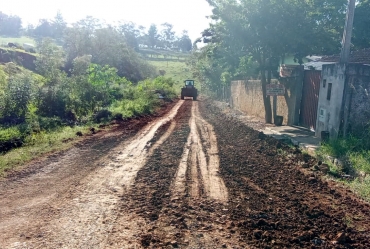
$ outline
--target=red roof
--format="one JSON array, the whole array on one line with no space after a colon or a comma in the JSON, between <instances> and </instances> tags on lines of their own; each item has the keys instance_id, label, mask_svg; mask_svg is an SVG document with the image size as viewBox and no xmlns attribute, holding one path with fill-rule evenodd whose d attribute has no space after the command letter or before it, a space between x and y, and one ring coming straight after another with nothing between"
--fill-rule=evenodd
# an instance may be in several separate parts
<instances>
[{"instance_id":1,"label":"red roof","mask_svg":"<svg viewBox=\"0 0 370 249\"><path fill-rule=\"evenodd\" d=\"M367 49L364 49L356 51L351 51L350 58L350 63L369 64L370 64L370 48L365 48ZM325 56L320 59L319 61L324 62L339 62L340 58L340 55L328 55L330 56Z\"/></svg>"}]
</instances>

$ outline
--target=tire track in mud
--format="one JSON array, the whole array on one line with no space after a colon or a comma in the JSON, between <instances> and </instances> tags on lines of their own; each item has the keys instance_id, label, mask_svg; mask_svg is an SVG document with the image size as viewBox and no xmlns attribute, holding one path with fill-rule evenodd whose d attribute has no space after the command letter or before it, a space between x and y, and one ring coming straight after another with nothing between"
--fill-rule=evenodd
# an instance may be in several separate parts
<instances>
[{"instance_id":1,"label":"tire track in mud","mask_svg":"<svg viewBox=\"0 0 370 249\"><path fill-rule=\"evenodd\" d=\"M124 142L110 150L108 155L101 158L99 162L103 167L97 170L85 178L80 182L67 195L51 204L58 207L59 214L54 217L47 226L42 227L40 233L44 234L44 238L39 244L35 242L32 244L26 243L27 246L47 248L105 248L108 237L110 233L114 232L113 227L116 218L118 214L118 204L120 200L120 196L130 189L133 185L137 173L145 163L146 159L149 154L148 150L151 145L150 143L159 128L169 122L175 117L179 108L181 108L183 101L179 101L165 116L149 124L141 130L139 134L129 141ZM14 248L23 248L15 246Z\"/></svg>"},{"instance_id":2,"label":"tire track in mud","mask_svg":"<svg viewBox=\"0 0 370 249\"><path fill-rule=\"evenodd\" d=\"M153 242L158 244L166 238L160 234L148 233L158 229L165 229L166 225L158 223L162 215L169 215L168 210L172 209L171 198L171 186L176 173L178 164L184 149L187 139L190 130L188 124L191 113L190 111L192 102L186 101L177 114L172 125L163 126L153 140L158 141L163 141L162 146L157 146L143 168L139 171L135 180L134 187L126 194L122 196L121 203L120 214L115 222L114 233L110 237L108 241L109 248L118 248L126 246L130 248L141 248L141 246L146 246ZM165 141L163 138L171 126L175 126L173 131Z\"/></svg>"},{"instance_id":3,"label":"tire track in mud","mask_svg":"<svg viewBox=\"0 0 370 249\"><path fill-rule=\"evenodd\" d=\"M212 126L202 118L199 112L199 102L194 102L192 106L191 113L192 113L189 124L191 130L188 139L181 161L178 172L176 176L174 187L173 194L181 196L188 195L197 198L202 195L221 202L226 202L228 197L227 189L222 179L219 174L219 163L217 139ZM185 183L186 168L188 172L187 180ZM186 195L183 191L187 188L189 192ZM184 162L188 162L188 167L186 167ZM184 185L190 184L186 188Z\"/></svg>"},{"instance_id":4,"label":"tire track in mud","mask_svg":"<svg viewBox=\"0 0 370 249\"><path fill-rule=\"evenodd\" d=\"M228 118L221 114L219 109L208 103L201 106L201 111L214 127L219 137L221 171L230 194L228 211L226 213L232 223L225 231L222 237L232 234L237 235L238 245L261 248L284 248L288 247L315 248L369 248L369 226L364 226L364 221L370 219L363 216L360 229L365 231L357 230L356 226L348 224L345 219L346 215L353 215L357 213L369 214L369 205L359 203L351 198L345 193L339 194L337 190L329 187L327 182L322 182L319 175L313 172L305 174L298 168L299 162L304 161L304 157L298 150L290 148L271 138L252 130L236 120ZM279 154L277 149L281 149L287 152L287 157Z\"/></svg>"},{"instance_id":5,"label":"tire track in mud","mask_svg":"<svg viewBox=\"0 0 370 249\"><path fill-rule=\"evenodd\" d=\"M168 246L190 246L190 248L199 248L203 246L208 249L217 247L218 242L214 243L214 238L221 234L214 230L211 217L216 207L221 211L225 206L227 199L227 191L221 179L213 172L218 170L218 160L218 155L216 138L212 126L202 119L198 110L198 102L191 102L187 101L184 110L180 110L176 118L176 127L174 131L162 145L156 149L151 157L137 175L135 186L129 193L122 198L121 216L117 219L115 230L119 233L110 238L109 243L113 249L128 244L130 248L153 247L162 248ZM207 161L206 153L210 154ZM157 134L160 140L161 134ZM203 238L199 239L200 233ZM211 244L215 245L209 248Z\"/></svg>"}]
</instances>

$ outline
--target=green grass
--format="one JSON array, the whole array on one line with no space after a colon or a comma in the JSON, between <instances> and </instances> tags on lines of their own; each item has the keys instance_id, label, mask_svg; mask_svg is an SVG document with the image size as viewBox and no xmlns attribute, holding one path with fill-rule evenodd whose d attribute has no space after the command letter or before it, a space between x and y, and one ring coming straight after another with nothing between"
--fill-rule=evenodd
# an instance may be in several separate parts
<instances>
[{"instance_id":1,"label":"green grass","mask_svg":"<svg viewBox=\"0 0 370 249\"><path fill-rule=\"evenodd\" d=\"M343 174L350 174L356 177L353 181L344 181L345 185L346 185L365 200L370 201L370 151L362 139L351 136L346 139L341 138L336 140L329 141L328 143L321 145L319 149L316 152L318 158L326 162L329 166L331 175L335 177L340 176ZM331 161L326 158L328 156L340 159L346 164L342 166L334 165ZM342 181L341 178L337 178L338 181Z\"/></svg>"},{"instance_id":2,"label":"green grass","mask_svg":"<svg viewBox=\"0 0 370 249\"><path fill-rule=\"evenodd\" d=\"M22 147L14 149L9 152L5 154L0 155L0 176L4 176L5 172L10 169L13 169L26 163L33 159L38 157L44 154L55 151L60 151L69 148L72 144L72 139L76 137L76 132L80 131L84 133L88 132L89 126L84 126L82 127L76 127L72 128L68 127L63 127L54 131L50 132L43 132L35 134L31 136L27 137L25 145Z\"/></svg>"},{"instance_id":3,"label":"green grass","mask_svg":"<svg viewBox=\"0 0 370 249\"><path fill-rule=\"evenodd\" d=\"M169 77L173 79L175 82L175 88L177 92L178 93L179 93L181 88L183 85L183 81L187 79L191 79L192 78L192 74L190 69L186 64L185 62L177 61L158 61L148 60L149 63L157 68L157 70L162 70L166 71L165 77ZM199 89L199 84L198 86L196 85Z\"/></svg>"},{"instance_id":4,"label":"green grass","mask_svg":"<svg viewBox=\"0 0 370 249\"><path fill-rule=\"evenodd\" d=\"M19 45L23 46L23 43L30 43L35 45L36 43L34 39L29 37L24 36L20 37L6 37L0 36L0 46L5 46L10 42L14 43L18 43Z\"/></svg>"},{"instance_id":5,"label":"green grass","mask_svg":"<svg viewBox=\"0 0 370 249\"><path fill-rule=\"evenodd\" d=\"M346 184L351 188L349 189L351 189L360 196L367 201L370 202L370 176L367 176L363 178L357 178L353 181Z\"/></svg>"}]
</instances>

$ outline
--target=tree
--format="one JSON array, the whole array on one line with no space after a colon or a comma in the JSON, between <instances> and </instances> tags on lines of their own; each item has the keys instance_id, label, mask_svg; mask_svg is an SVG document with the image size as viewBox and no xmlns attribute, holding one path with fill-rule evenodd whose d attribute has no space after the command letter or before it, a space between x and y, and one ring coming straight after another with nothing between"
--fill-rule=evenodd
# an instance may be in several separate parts
<instances>
[{"instance_id":1,"label":"tree","mask_svg":"<svg viewBox=\"0 0 370 249\"><path fill-rule=\"evenodd\" d=\"M308 1L284 0L245 0L241 1L233 0L207 0L213 8L213 14L211 18L215 21L208 29L203 32L203 41L211 46L208 53L224 72L230 72L234 77L242 63L241 57L253 68L251 58L257 63L260 76L265 108L265 119L267 123L272 123L272 113L270 99L266 94L266 88L276 72L280 59L287 54L294 54L299 63L304 56L315 53L321 53L338 50L340 37L334 32L329 32L325 27L332 27L336 25L336 18L342 14L339 7L344 0L339 0L340 4L332 4L318 0ZM326 16L321 16L324 12Z\"/></svg>"},{"instance_id":2,"label":"tree","mask_svg":"<svg viewBox=\"0 0 370 249\"><path fill-rule=\"evenodd\" d=\"M126 41L127 44L133 48L133 49L138 50L140 41L140 39L143 35L143 31L145 28L141 26L137 27L138 26L134 23L132 22L129 22L119 25L118 29L123 36L125 37Z\"/></svg>"},{"instance_id":3,"label":"tree","mask_svg":"<svg viewBox=\"0 0 370 249\"><path fill-rule=\"evenodd\" d=\"M22 26L22 21L20 17L13 15L8 16L0 11L0 35L9 36L19 36Z\"/></svg>"},{"instance_id":4,"label":"tree","mask_svg":"<svg viewBox=\"0 0 370 249\"><path fill-rule=\"evenodd\" d=\"M34 32L33 32L35 36L39 37L40 39L48 37L51 38L53 37L53 27L52 22L46 19L40 19L39 21L39 25L35 28Z\"/></svg>"},{"instance_id":5,"label":"tree","mask_svg":"<svg viewBox=\"0 0 370 249\"><path fill-rule=\"evenodd\" d=\"M370 1L368 0L363 0L356 6L354 22L353 37L352 42L355 48L358 49L369 48L370 46L370 29L369 31L370 24L370 20L369 16L370 10Z\"/></svg>"},{"instance_id":6,"label":"tree","mask_svg":"<svg viewBox=\"0 0 370 249\"><path fill-rule=\"evenodd\" d=\"M57 39L61 39L63 36L64 32L67 27L67 24L62 15L60 11L58 11L53 21L52 22L53 33L53 37Z\"/></svg>"},{"instance_id":7,"label":"tree","mask_svg":"<svg viewBox=\"0 0 370 249\"><path fill-rule=\"evenodd\" d=\"M166 22L161 25L163 28L161 32L161 40L166 48L171 48L173 47L173 43L175 39L175 33L173 30L173 25L169 23Z\"/></svg>"},{"instance_id":8,"label":"tree","mask_svg":"<svg viewBox=\"0 0 370 249\"><path fill-rule=\"evenodd\" d=\"M155 48L157 45L159 40L159 36L157 26L154 24L153 24L149 27L147 35L147 43L150 48Z\"/></svg>"},{"instance_id":9,"label":"tree","mask_svg":"<svg viewBox=\"0 0 370 249\"><path fill-rule=\"evenodd\" d=\"M179 50L184 51L182 52L187 52L191 51L193 46L187 30L184 30L182 33L181 37L178 38L176 43Z\"/></svg>"}]
</instances>

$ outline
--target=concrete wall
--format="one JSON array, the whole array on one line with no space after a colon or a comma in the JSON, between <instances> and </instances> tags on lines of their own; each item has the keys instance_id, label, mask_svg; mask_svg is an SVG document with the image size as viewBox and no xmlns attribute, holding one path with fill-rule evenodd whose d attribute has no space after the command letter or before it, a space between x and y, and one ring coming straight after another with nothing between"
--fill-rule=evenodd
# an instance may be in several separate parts
<instances>
[{"instance_id":1,"label":"concrete wall","mask_svg":"<svg viewBox=\"0 0 370 249\"><path fill-rule=\"evenodd\" d=\"M369 128L370 124L370 66L362 65L358 65L350 64L347 68L347 73L348 89L346 92L346 98L344 111L345 129L350 132L359 135L361 135L363 131ZM348 113L347 108L349 111Z\"/></svg>"},{"instance_id":2,"label":"concrete wall","mask_svg":"<svg viewBox=\"0 0 370 249\"><path fill-rule=\"evenodd\" d=\"M230 98L231 106L234 108L251 116L260 117L258 118L264 119L265 115L261 82L260 80L250 80L246 81L231 81L231 94ZM285 123L287 119L287 113L277 112L281 114L280 115L284 116ZM280 108L284 110L284 107ZM278 81L273 81L276 83Z\"/></svg>"},{"instance_id":3,"label":"concrete wall","mask_svg":"<svg viewBox=\"0 0 370 249\"><path fill-rule=\"evenodd\" d=\"M273 116L278 115L284 117L283 125L296 125L299 121L299 112L302 90L303 76L303 71L301 67L297 67L300 69L296 72L292 72L290 77L281 79L280 82L277 80L272 80L272 84L280 83L285 85L286 91L285 96L280 96L270 97L273 112ZM232 107L247 114L248 115L258 117L264 120L265 116L265 111L264 107L262 89L260 80L249 80L245 81L231 81L231 91L230 102Z\"/></svg>"},{"instance_id":4,"label":"concrete wall","mask_svg":"<svg viewBox=\"0 0 370 249\"><path fill-rule=\"evenodd\" d=\"M331 138L337 138L340 131L342 107L344 93L345 79L346 81L345 72L346 68L344 64L338 64L323 65L322 76L320 86L320 90L318 106L317 122L316 131L316 136L321 138L321 131L328 131ZM329 84L333 84L332 85L330 100L327 99Z\"/></svg>"}]
</instances>

